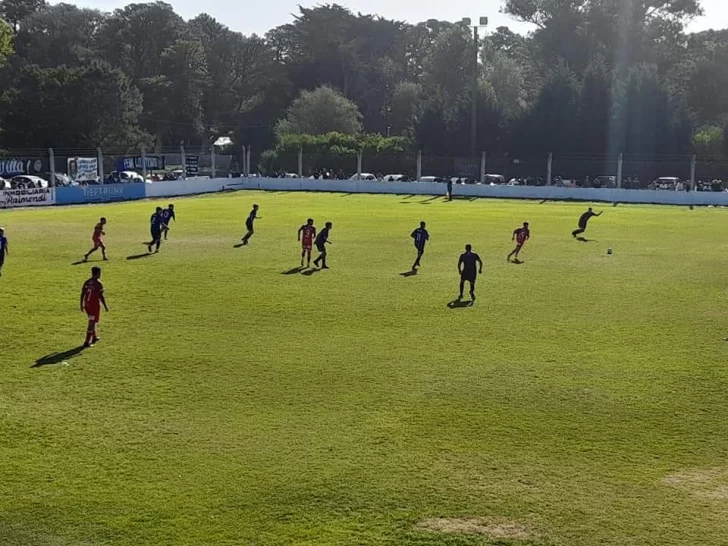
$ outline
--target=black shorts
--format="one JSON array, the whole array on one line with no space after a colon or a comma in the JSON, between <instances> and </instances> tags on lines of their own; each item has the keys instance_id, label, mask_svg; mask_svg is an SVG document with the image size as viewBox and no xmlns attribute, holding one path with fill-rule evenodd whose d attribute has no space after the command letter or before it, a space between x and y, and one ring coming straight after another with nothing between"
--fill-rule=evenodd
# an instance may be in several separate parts
<instances>
[{"instance_id":1,"label":"black shorts","mask_svg":"<svg viewBox=\"0 0 728 546\"><path fill-rule=\"evenodd\" d=\"M461 274L461 280L463 281L467 281L473 283L475 283L478 274L474 273L465 272Z\"/></svg>"},{"instance_id":2,"label":"black shorts","mask_svg":"<svg viewBox=\"0 0 728 546\"><path fill-rule=\"evenodd\" d=\"M0 253L0 266L1 268L4 264L5 258L5 252L3 251L1 252Z\"/></svg>"},{"instance_id":3,"label":"black shorts","mask_svg":"<svg viewBox=\"0 0 728 546\"><path fill-rule=\"evenodd\" d=\"M246 220L246 227L248 231L253 231L254 229L254 227L253 222L248 220L247 222Z\"/></svg>"},{"instance_id":4,"label":"black shorts","mask_svg":"<svg viewBox=\"0 0 728 546\"><path fill-rule=\"evenodd\" d=\"M578 228L581 230L586 230L587 228L587 224L579 224Z\"/></svg>"},{"instance_id":5,"label":"black shorts","mask_svg":"<svg viewBox=\"0 0 728 546\"><path fill-rule=\"evenodd\" d=\"M420 254L424 254L425 249L424 245L423 247L419 247L415 245L415 247L418 253Z\"/></svg>"},{"instance_id":6,"label":"black shorts","mask_svg":"<svg viewBox=\"0 0 728 546\"><path fill-rule=\"evenodd\" d=\"M316 246L317 250L321 253L326 253L326 248L325 244L321 243L317 243Z\"/></svg>"},{"instance_id":7,"label":"black shorts","mask_svg":"<svg viewBox=\"0 0 728 546\"><path fill-rule=\"evenodd\" d=\"M161 236L161 229L159 230L151 230L151 236L153 241L159 239Z\"/></svg>"}]
</instances>

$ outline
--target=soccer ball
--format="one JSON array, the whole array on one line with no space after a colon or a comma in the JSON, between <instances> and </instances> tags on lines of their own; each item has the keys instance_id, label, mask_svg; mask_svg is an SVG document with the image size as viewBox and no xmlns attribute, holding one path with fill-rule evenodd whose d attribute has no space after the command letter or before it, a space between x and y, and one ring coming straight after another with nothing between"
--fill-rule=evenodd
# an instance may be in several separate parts
<instances>
[{"instance_id":1,"label":"soccer ball","mask_svg":"<svg viewBox=\"0 0 728 546\"><path fill-rule=\"evenodd\" d=\"M610 246L610 248L608 248L607 253L608 255L612 255L613 254L613 250Z\"/></svg>"}]
</instances>

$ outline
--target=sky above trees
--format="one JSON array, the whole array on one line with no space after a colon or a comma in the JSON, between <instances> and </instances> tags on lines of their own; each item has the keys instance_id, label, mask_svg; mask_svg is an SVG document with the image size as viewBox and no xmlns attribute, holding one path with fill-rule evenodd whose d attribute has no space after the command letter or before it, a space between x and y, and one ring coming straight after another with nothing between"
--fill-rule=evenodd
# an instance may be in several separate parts
<instances>
[{"instance_id":1,"label":"sky above trees","mask_svg":"<svg viewBox=\"0 0 728 546\"><path fill-rule=\"evenodd\" d=\"M503 4L502 0L419 0L347 0L338 2L355 13L359 11L369 14L377 14L389 19L402 20L414 23L430 19L454 21L467 17L489 16L490 27L507 26L512 30L523 33L533 29L532 25L518 22L508 15L499 12ZM241 2L232 0L212 2L203 4L195 0L168 0L176 12L186 19L193 18L203 11L211 15L232 29L248 34L255 33L262 35L272 28L292 22L292 14L298 13L298 6L311 7L323 3L318 0L277 0L273 2ZM695 32L710 29L728 28L728 0L701 0L705 15L694 20L688 26L688 31ZM66 2L80 6L110 11L130 3L122 0L79 0Z\"/></svg>"}]
</instances>

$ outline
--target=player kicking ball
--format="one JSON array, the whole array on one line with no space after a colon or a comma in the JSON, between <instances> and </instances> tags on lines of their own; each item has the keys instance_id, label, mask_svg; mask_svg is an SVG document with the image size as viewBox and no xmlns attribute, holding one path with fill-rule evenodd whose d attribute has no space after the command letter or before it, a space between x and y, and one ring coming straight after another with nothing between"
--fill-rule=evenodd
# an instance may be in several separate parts
<instances>
[{"instance_id":1,"label":"player kicking ball","mask_svg":"<svg viewBox=\"0 0 728 546\"><path fill-rule=\"evenodd\" d=\"M459 296L457 300L462 300L465 282L468 282L470 286L470 295L473 302L476 300L475 291L475 286L478 273L482 274L483 264L481 259L478 254L472 252L472 247L469 243L465 248L465 252L460 256L458 264L458 269L460 276Z\"/></svg>"},{"instance_id":2,"label":"player kicking ball","mask_svg":"<svg viewBox=\"0 0 728 546\"><path fill-rule=\"evenodd\" d=\"M592 208L590 206L586 212L580 216L578 223L578 228L572 232L572 237L576 238L578 236L586 231L589 220L593 217L601 216L604 212L594 213Z\"/></svg>"},{"instance_id":3,"label":"player kicking ball","mask_svg":"<svg viewBox=\"0 0 728 546\"><path fill-rule=\"evenodd\" d=\"M301 266L302 268L304 265L304 260L307 259L307 267L310 267L313 243L316 236L316 230L313 219L308 219L306 224L301 226L298 231L298 241L302 243Z\"/></svg>"},{"instance_id":4,"label":"player kicking ball","mask_svg":"<svg viewBox=\"0 0 728 546\"><path fill-rule=\"evenodd\" d=\"M105 234L104 228L107 222L106 218L102 217L99 222L95 225L93 234L92 236L93 248L88 251L84 256L84 262L88 261L90 255L100 249L102 253L103 260L107 261L106 249L103 238Z\"/></svg>"},{"instance_id":5,"label":"player kicking ball","mask_svg":"<svg viewBox=\"0 0 728 546\"><path fill-rule=\"evenodd\" d=\"M423 220L418 228L411 233L411 237L414 241L414 245L417 251L417 257L412 267L412 271L416 271L420 264L422 256L423 256L426 244L429 239L429 234L426 229L426 224Z\"/></svg>"},{"instance_id":6,"label":"player kicking ball","mask_svg":"<svg viewBox=\"0 0 728 546\"><path fill-rule=\"evenodd\" d=\"M516 246L514 250L507 256L507 262L511 263L511 258L514 258L514 263L520 263L518 256L524 245L530 238L530 231L528 222L524 222L522 227L518 228L513 232L512 241L516 241Z\"/></svg>"},{"instance_id":7,"label":"player kicking ball","mask_svg":"<svg viewBox=\"0 0 728 546\"><path fill-rule=\"evenodd\" d=\"M88 325L85 342L83 346L87 348L92 346L100 340L97 333L97 325L100 319L101 304L108 313L108 308L104 296L104 288L100 281L101 271L101 267L93 267L91 271L92 276L84 284L81 291L80 304L81 311L86 313L88 318Z\"/></svg>"},{"instance_id":8,"label":"player kicking ball","mask_svg":"<svg viewBox=\"0 0 728 546\"><path fill-rule=\"evenodd\" d=\"M326 222L325 227L318 235L315 240L315 244L320 254L314 261L314 264L322 269L329 269L326 263L327 253L326 244L333 244L329 240L329 233L333 226L332 222Z\"/></svg>"}]
</instances>

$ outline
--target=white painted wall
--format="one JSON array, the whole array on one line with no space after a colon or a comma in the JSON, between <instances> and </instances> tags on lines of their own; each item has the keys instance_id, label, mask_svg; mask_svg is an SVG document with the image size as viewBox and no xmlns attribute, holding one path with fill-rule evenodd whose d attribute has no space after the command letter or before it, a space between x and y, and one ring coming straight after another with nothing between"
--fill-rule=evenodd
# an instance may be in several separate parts
<instances>
[{"instance_id":1,"label":"white painted wall","mask_svg":"<svg viewBox=\"0 0 728 546\"><path fill-rule=\"evenodd\" d=\"M334 180L259 178L227 179L203 179L154 183L147 186L147 197L155 197L214 192L224 189L235 189L281 191L312 191L354 193L439 195L444 195L447 187L442 183L410 182L391 182ZM728 193L706 192L685 192L640 190L549 187L468 185L455 185L453 195L458 196L519 199L600 201L607 202L684 205L719 205L728 206Z\"/></svg>"}]
</instances>

